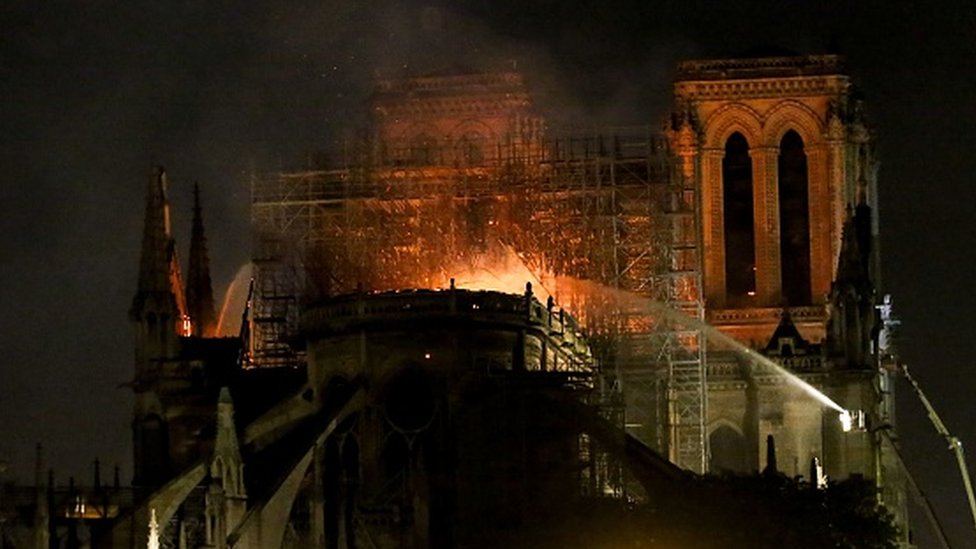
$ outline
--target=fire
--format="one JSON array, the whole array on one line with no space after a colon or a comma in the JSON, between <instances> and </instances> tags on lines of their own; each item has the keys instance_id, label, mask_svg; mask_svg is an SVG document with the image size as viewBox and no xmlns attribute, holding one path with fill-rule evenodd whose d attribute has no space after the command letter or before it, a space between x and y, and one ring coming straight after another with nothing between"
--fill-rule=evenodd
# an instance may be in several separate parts
<instances>
[{"instance_id":1,"label":"fire","mask_svg":"<svg viewBox=\"0 0 976 549\"><path fill-rule=\"evenodd\" d=\"M537 273L533 272L511 247L499 245L492 250L474 258L469 262L459 262L445 269L438 279L434 283L434 287L448 287L453 282L455 286L466 289L498 291L508 293L520 293L525 291L526 283L531 283L534 296L544 302L550 297L546 284Z\"/></svg>"}]
</instances>

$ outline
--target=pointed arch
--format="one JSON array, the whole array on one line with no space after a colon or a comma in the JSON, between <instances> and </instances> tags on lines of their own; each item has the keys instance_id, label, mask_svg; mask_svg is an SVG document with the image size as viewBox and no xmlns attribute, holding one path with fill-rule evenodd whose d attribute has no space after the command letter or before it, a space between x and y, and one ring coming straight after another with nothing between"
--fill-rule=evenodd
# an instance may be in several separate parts
<instances>
[{"instance_id":1,"label":"pointed arch","mask_svg":"<svg viewBox=\"0 0 976 549\"><path fill-rule=\"evenodd\" d=\"M473 119L468 119L459 123L450 131L449 138L454 147L454 162L459 165L472 166L483 164L485 160L493 157L492 145L497 141L495 134L489 126L480 121Z\"/></svg>"},{"instance_id":2,"label":"pointed arch","mask_svg":"<svg viewBox=\"0 0 976 549\"><path fill-rule=\"evenodd\" d=\"M734 133L741 133L749 143L754 146L761 142L763 133L760 115L757 111L741 103L731 103L721 107L709 116L704 124L704 148L719 149L723 148L729 137Z\"/></svg>"},{"instance_id":3,"label":"pointed arch","mask_svg":"<svg viewBox=\"0 0 976 549\"><path fill-rule=\"evenodd\" d=\"M491 127L479 120L475 119L467 119L460 122L453 127L449 133L449 138L454 142L466 135L471 133L475 133L485 137L487 139L496 139L497 137Z\"/></svg>"},{"instance_id":4,"label":"pointed arch","mask_svg":"<svg viewBox=\"0 0 976 549\"><path fill-rule=\"evenodd\" d=\"M440 139L442 135L435 126L425 123L412 125L403 132L398 139L393 151L394 159L397 163L416 166L423 166L436 164L440 159Z\"/></svg>"},{"instance_id":5,"label":"pointed arch","mask_svg":"<svg viewBox=\"0 0 976 549\"><path fill-rule=\"evenodd\" d=\"M788 132L793 131L799 135L807 147L821 144L824 140L824 122L816 112L808 106L796 100L783 100L765 112L763 119L761 144L767 147L778 148L783 139Z\"/></svg>"},{"instance_id":6,"label":"pointed arch","mask_svg":"<svg viewBox=\"0 0 976 549\"><path fill-rule=\"evenodd\" d=\"M211 477L216 479L218 478L222 479L225 475L224 474L225 468L222 456L218 455L214 459L211 465Z\"/></svg>"}]
</instances>

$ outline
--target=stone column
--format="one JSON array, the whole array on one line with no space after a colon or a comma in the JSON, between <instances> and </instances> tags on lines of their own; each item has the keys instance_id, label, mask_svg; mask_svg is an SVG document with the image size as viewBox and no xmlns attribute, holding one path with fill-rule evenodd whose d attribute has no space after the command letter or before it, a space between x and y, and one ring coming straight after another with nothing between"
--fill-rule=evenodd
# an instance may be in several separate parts
<instances>
[{"instance_id":1,"label":"stone column","mask_svg":"<svg viewBox=\"0 0 976 549\"><path fill-rule=\"evenodd\" d=\"M778 185L778 147L756 147L750 151L753 168L753 187L756 287L755 307L774 307L782 304L782 292L780 259Z\"/></svg>"},{"instance_id":2,"label":"stone column","mask_svg":"<svg viewBox=\"0 0 976 549\"><path fill-rule=\"evenodd\" d=\"M828 237L829 253L831 257L829 274L832 281L842 238L842 230L846 212L844 195L846 174L847 170L844 139L844 128L837 119L833 118L828 125L826 144L820 147L822 158L820 162L824 164L822 174L825 180L826 189L825 200L828 204L829 232ZM822 303L827 292L822 290L812 278L811 282L812 296L815 303ZM810 202L811 209L810 213L812 221L814 216L813 203L812 198ZM808 169L814 165L814 161L808 156ZM812 189L814 180L812 173L809 179ZM814 248L811 240L811 255ZM812 254L810 260L815 260Z\"/></svg>"},{"instance_id":3,"label":"stone column","mask_svg":"<svg viewBox=\"0 0 976 549\"><path fill-rule=\"evenodd\" d=\"M702 198L702 256L704 260L704 275L705 297L711 308L723 308L726 304L725 279L725 253L722 174L722 161L725 151L721 149L705 149L702 154L703 160L702 165L700 190Z\"/></svg>"},{"instance_id":4,"label":"stone column","mask_svg":"<svg viewBox=\"0 0 976 549\"><path fill-rule=\"evenodd\" d=\"M837 205L836 192L841 185L837 185L832 191L833 182L829 179L831 159L836 155L835 151L828 152L823 145L807 146L809 228L810 244L811 296L815 304L822 304L830 288L836 266L840 232L844 219L840 217L841 226L837 227L836 214L844 215L845 208L843 204ZM839 206L839 211L831 211Z\"/></svg>"}]
</instances>

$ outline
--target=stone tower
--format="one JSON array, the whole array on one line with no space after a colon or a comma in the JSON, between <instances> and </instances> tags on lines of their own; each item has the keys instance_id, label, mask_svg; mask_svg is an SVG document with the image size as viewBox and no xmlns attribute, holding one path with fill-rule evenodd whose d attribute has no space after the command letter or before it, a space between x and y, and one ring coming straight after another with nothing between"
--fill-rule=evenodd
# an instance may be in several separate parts
<instances>
[{"instance_id":1,"label":"stone tower","mask_svg":"<svg viewBox=\"0 0 976 549\"><path fill-rule=\"evenodd\" d=\"M680 176L694 181L699 200L705 309L708 322L807 381L846 409L863 412L864 428L845 431L837 413L728 347L712 345L707 356L708 408L706 423L712 472L761 470L766 437L775 437L779 470L790 476L806 474L812 459L822 460L827 475L838 480L855 474L881 481L887 474L894 475L877 429L891 424L888 375L875 356L877 331L876 294L879 282L876 163L870 134L863 119L861 102L838 56L822 55L681 62L674 87L675 105L669 136L678 159Z\"/></svg>"},{"instance_id":2,"label":"stone tower","mask_svg":"<svg viewBox=\"0 0 976 549\"><path fill-rule=\"evenodd\" d=\"M705 297L710 317L732 335L757 347L765 343L779 322L779 312L785 305L791 308L796 325L805 338L817 341L825 336L825 303L836 275L845 219L858 203L876 211L876 170L869 134L862 119L860 102L838 56L813 56L685 62L679 65L679 75L675 84L677 133L691 131L697 139L680 141L676 147L685 161L685 172L698 180L701 197ZM877 246L873 246L869 260L870 273L877 283ZM869 243L877 240L877 224L872 222L865 237Z\"/></svg>"},{"instance_id":3,"label":"stone tower","mask_svg":"<svg viewBox=\"0 0 976 549\"><path fill-rule=\"evenodd\" d=\"M132 385L135 396L133 427L134 457L134 485L143 488L157 487L207 453L209 443L201 438L203 428L213 421L213 403L217 398L219 388L236 369L237 340L213 338L213 301L198 190L194 216L189 277L190 289L184 285L171 228L166 174L162 168L156 168L151 176L147 192L145 218L138 284L130 312L135 334L135 377Z\"/></svg>"},{"instance_id":4,"label":"stone tower","mask_svg":"<svg viewBox=\"0 0 976 549\"><path fill-rule=\"evenodd\" d=\"M147 192L142 246L137 290L130 311L130 319L134 326L135 336L135 377L133 386L136 398L133 425L134 447L134 485L156 485L166 479L171 471L168 457L169 435L165 414L156 389L162 366L165 362L175 359L179 351L179 336L183 335L184 321L187 317L179 264L171 232L166 173L158 166L149 179Z\"/></svg>"}]
</instances>

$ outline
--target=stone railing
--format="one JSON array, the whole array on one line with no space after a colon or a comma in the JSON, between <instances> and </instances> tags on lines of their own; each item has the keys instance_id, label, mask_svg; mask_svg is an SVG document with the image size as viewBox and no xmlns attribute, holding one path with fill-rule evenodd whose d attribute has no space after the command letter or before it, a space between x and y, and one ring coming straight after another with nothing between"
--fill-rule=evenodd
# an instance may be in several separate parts
<instances>
[{"instance_id":1,"label":"stone railing","mask_svg":"<svg viewBox=\"0 0 976 549\"><path fill-rule=\"evenodd\" d=\"M713 309L708 311L707 316L708 322L717 325L738 323L753 324L778 323L782 316L783 308L744 308L742 309ZM794 323L813 322L822 320L827 316L824 306L806 306L804 307L792 307L788 309Z\"/></svg>"},{"instance_id":2,"label":"stone railing","mask_svg":"<svg viewBox=\"0 0 976 549\"><path fill-rule=\"evenodd\" d=\"M537 331L557 340L560 347L586 354L589 348L578 321L558 308L547 308L530 293L521 295L490 291L476 291L456 289L436 290L421 289L367 294L353 294L337 297L309 307L302 315L302 328L307 333L335 333L366 324L440 319L454 323L462 317L476 322L480 321L496 324L507 324Z\"/></svg>"}]
</instances>

